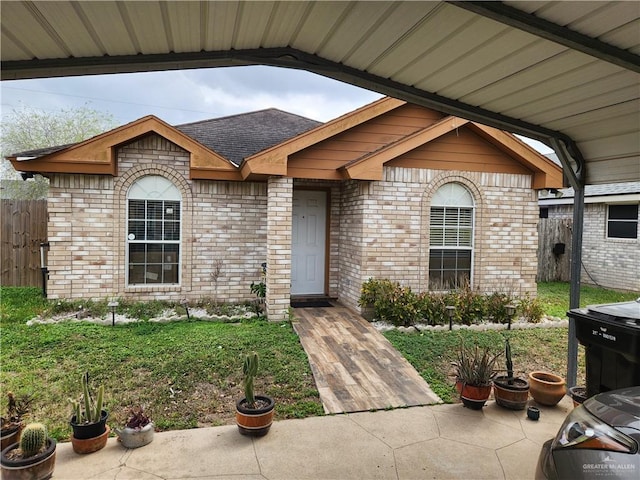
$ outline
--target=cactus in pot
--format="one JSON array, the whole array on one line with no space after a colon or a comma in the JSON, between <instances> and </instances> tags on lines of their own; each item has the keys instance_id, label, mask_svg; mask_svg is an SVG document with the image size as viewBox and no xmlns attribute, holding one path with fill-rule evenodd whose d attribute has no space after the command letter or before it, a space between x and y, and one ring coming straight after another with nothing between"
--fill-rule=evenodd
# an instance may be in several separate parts
<instances>
[{"instance_id":1,"label":"cactus in pot","mask_svg":"<svg viewBox=\"0 0 640 480\"><path fill-rule=\"evenodd\" d=\"M243 371L244 377L243 382L246 401L248 408L255 408L254 381L259 365L258 353L254 352L251 354L246 355L243 366Z\"/></svg>"},{"instance_id":2,"label":"cactus in pot","mask_svg":"<svg viewBox=\"0 0 640 480\"><path fill-rule=\"evenodd\" d=\"M95 400L90 392L89 385L89 373L85 372L82 376L81 382L82 388L82 402L77 401L73 402L73 412L75 419L75 423L81 424L84 423L95 423L101 420L102 414L104 391L104 386L100 385Z\"/></svg>"},{"instance_id":3,"label":"cactus in pot","mask_svg":"<svg viewBox=\"0 0 640 480\"><path fill-rule=\"evenodd\" d=\"M512 356L512 352L509 338L505 338L505 357L506 375L498 376L493 379L494 398L497 404L506 408L514 410L521 410L525 408L528 400L530 386L528 381L522 378L516 377L514 374Z\"/></svg>"},{"instance_id":4,"label":"cactus in pot","mask_svg":"<svg viewBox=\"0 0 640 480\"><path fill-rule=\"evenodd\" d=\"M103 408L104 398L104 386L100 386L95 394L92 391L89 384L89 373L87 372L82 375L81 382L82 395L79 401L72 401L72 416L70 422L73 431L73 435L71 439L74 449L78 453L90 453L104 447L106 443L110 430L106 423L108 416L108 412ZM94 439L98 441L88 441Z\"/></svg>"},{"instance_id":5,"label":"cactus in pot","mask_svg":"<svg viewBox=\"0 0 640 480\"><path fill-rule=\"evenodd\" d=\"M243 384L245 397L240 399L236 403L236 420L240 433L244 435L257 436L261 436L266 435L270 428L273 420L275 403L273 399L265 395L254 395L254 381L258 371L259 363L258 355L255 351L245 356L243 364Z\"/></svg>"},{"instance_id":6,"label":"cactus in pot","mask_svg":"<svg viewBox=\"0 0 640 480\"><path fill-rule=\"evenodd\" d=\"M35 455L46 446L47 438L47 430L45 425L41 423L32 423L27 425L23 431L19 442L23 457L30 457Z\"/></svg>"},{"instance_id":7,"label":"cactus in pot","mask_svg":"<svg viewBox=\"0 0 640 480\"><path fill-rule=\"evenodd\" d=\"M20 441L9 446L0 453L0 476L5 480L22 480L26 479L37 480L51 479L55 466L56 450L56 440L49 437L46 426L41 423L30 423L23 429Z\"/></svg>"}]
</instances>

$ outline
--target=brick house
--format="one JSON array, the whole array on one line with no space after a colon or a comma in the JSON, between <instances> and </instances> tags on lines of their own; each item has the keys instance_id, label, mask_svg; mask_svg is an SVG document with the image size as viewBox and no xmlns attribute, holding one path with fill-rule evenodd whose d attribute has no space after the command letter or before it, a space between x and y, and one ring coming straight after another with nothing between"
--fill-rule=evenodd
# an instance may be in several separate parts
<instances>
[{"instance_id":1,"label":"brick house","mask_svg":"<svg viewBox=\"0 0 640 480\"><path fill-rule=\"evenodd\" d=\"M640 212L640 182L626 182L626 183L591 185L585 185L584 228L580 282L613 289L640 292ZM568 272L570 253L573 212L574 192L572 188L560 189L557 196L543 191L539 198L541 234L540 243L540 256L554 256L556 261L566 263L561 271ZM551 249L558 241L567 246L564 254L552 253ZM544 228L546 222L552 228Z\"/></svg>"},{"instance_id":2,"label":"brick house","mask_svg":"<svg viewBox=\"0 0 640 480\"><path fill-rule=\"evenodd\" d=\"M516 294L535 293L538 208L536 190L563 186L560 168L509 133L387 97L324 124L273 109L172 127L151 115L75 145L13 155L9 159L17 170L49 176L49 294L50 298L89 297L192 299L215 296L228 302L250 300L249 284L260 279L261 263L267 262L267 314L272 321L286 318L291 296L329 296L356 310L361 284L371 277L391 278L417 290L450 288L466 280L481 291L508 290ZM216 282L212 273L215 264L222 266Z\"/></svg>"}]
</instances>

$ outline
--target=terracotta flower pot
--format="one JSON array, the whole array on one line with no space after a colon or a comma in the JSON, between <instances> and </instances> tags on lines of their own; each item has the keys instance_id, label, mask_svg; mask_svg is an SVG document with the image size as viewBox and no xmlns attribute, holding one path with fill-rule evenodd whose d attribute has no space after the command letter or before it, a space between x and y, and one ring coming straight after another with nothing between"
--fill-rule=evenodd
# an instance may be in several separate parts
<instances>
[{"instance_id":1,"label":"terracotta flower pot","mask_svg":"<svg viewBox=\"0 0 640 480\"><path fill-rule=\"evenodd\" d=\"M3 480L43 480L51 478L55 467L56 451L56 440L52 438L48 438L47 443L47 448L43 451L31 457L23 459L22 458L10 459L7 455L13 450L19 448L19 443L15 443L2 450L0 460L0 466L1 476Z\"/></svg>"},{"instance_id":2,"label":"terracotta flower pot","mask_svg":"<svg viewBox=\"0 0 640 480\"><path fill-rule=\"evenodd\" d=\"M482 409L489 397L491 392L491 384L484 386L476 386L465 384L463 384L461 390L460 397L464 406L471 409L478 410Z\"/></svg>"},{"instance_id":3,"label":"terracotta flower pot","mask_svg":"<svg viewBox=\"0 0 640 480\"><path fill-rule=\"evenodd\" d=\"M554 406L565 396L565 380L561 377L548 372L536 371L529 374L530 391L531 395L538 404L549 406Z\"/></svg>"},{"instance_id":4,"label":"terracotta flower pot","mask_svg":"<svg viewBox=\"0 0 640 480\"><path fill-rule=\"evenodd\" d=\"M495 377L493 381L494 397L497 404L503 407L514 410L522 410L526 407L528 400L530 387L528 382L526 380L519 378L513 378L511 385L509 382L509 378L505 376Z\"/></svg>"},{"instance_id":5,"label":"terracotta flower pot","mask_svg":"<svg viewBox=\"0 0 640 480\"><path fill-rule=\"evenodd\" d=\"M261 408L251 409L246 407L246 400L244 397L236 402L236 421L240 433L244 435L253 436L263 436L267 434L272 424L273 420L275 403L271 397L255 395L256 402L261 402L266 405Z\"/></svg>"},{"instance_id":6,"label":"terracotta flower pot","mask_svg":"<svg viewBox=\"0 0 640 480\"><path fill-rule=\"evenodd\" d=\"M95 452L105 447L109 436L110 428L107 424L106 426L105 432L97 437L85 439L78 439L73 436L71 437L71 441L74 452L81 454L86 454Z\"/></svg>"}]
</instances>

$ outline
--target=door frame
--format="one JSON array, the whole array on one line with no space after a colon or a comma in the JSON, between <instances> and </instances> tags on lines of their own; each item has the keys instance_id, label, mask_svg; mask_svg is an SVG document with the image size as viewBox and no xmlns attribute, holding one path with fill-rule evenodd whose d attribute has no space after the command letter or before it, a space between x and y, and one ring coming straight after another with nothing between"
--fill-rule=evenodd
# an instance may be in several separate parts
<instances>
[{"instance_id":1,"label":"door frame","mask_svg":"<svg viewBox=\"0 0 640 480\"><path fill-rule=\"evenodd\" d=\"M309 191L324 192L326 196L325 211L325 240L324 271L325 269L324 279L323 294L307 295L293 295L293 297L324 296L328 296L329 289L330 265L330 242L331 234L330 230L331 222L331 188L324 186L313 186L309 185L303 186L294 186L293 193L294 196L296 191Z\"/></svg>"}]
</instances>

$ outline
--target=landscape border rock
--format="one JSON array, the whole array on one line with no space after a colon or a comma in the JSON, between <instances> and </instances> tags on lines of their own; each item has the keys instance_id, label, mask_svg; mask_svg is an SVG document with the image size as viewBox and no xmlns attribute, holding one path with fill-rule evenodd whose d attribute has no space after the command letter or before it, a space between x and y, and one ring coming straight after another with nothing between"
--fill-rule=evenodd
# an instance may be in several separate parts
<instances>
[{"instance_id":1,"label":"landscape border rock","mask_svg":"<svg viewBox=\"0 0 640 480\"><path fill-rule=\"evenodd\" d=\"M160 316L152 318L146 321L153 323L167 323L193 320L194 321L204 321L226 323L231 323L258 317L258 315L248 307L244 309L244 312L237 315L209 315L205 308L189 308L189 318L184 314L180 314L174 309L170 309L164 310ZM63 323L81 322L92 323L100 325L109 326L115 323L115 325L121 325L145 321L122 314L116 314L114 323L111 312L102 317L93 317L89 316L78 318L77 313L65 313L49 317L43 318L39 316L32 319L26 322L27 326Z\"/></svg>"},{"instance_id":2,"label":"landscape border rock","mask_svg":"<svg viewBox=\"0 0 640 480\"><path fill-rule=\"evenodd\" d=\"M430 325L418 323L412 326L407 327L401 326L397 327L389 323L373 320L372 324L378 331L383 332L394 330L405 333L416 333L434 331L449 331L449 325ZM551 316L541 318L540 322L535 323L519 320L511 323L511 330L539 328L568 328L569 320ZM451 326L453 331L462 330L480 331L499 330L508 330L508 324L504 323L497 323L483 322L478 324L466 325L455 324Z\"/></svg>"}]
</instances>

